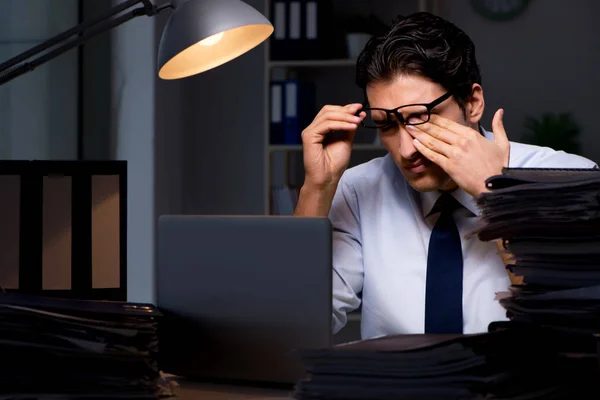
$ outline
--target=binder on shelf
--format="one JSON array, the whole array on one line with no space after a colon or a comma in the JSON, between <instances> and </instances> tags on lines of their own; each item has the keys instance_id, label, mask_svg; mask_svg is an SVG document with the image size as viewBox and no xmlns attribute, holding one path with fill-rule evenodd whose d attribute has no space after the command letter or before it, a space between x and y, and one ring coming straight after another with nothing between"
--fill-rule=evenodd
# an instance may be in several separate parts
<instances>
[{"instance_id":1,"label":"binder on shelf","mask_svg":"<svg viewBox=\"0 0 600 400\"><path fill-rule=\"evenodd\" d=\"M285 104L284 91L284 83L281 81L272 81L270 85L270 130L269 139L271 144L284 144L284 108Z\"/></svg>"},{"instance_id":2,"label":"binder on shelf","mask_svg":"<svg viewBox=\"0 0 600 400\"><path fill-rule=\"evenodd\" d=\"M284 82L285 104L284 129L284 144L301 144L301 133L304 128L310 124L316 113L315 86L313 82L294 80L287 80Z\"/></svg>"},{"instance_id":3,"label":"binder on shelf","mask_svg":"<svg viewBox=\"0 0 600 400\"><path fill-rule=\"evenodd\" d=\"M316 113L315 86L313 82L290 79L291 80L275 81L271 81L270 100L270 144L289 145L294 145L301 144L301 133L304 128L310 124Z\"/></svg>"},{"instance_id":4,"label":"binder on shelf","mask_svg":"<svg viewBox=\"0 0 600 400\"><path fill-rule=\"evenodd\" d=\"M289 216L293 215L295 209L298 201L299 192L299 188L286 185L276 186L272 187L272 215L285 215Z\"/></svg>"},{"instance_id":5,"label":"binder on shelf","mask_svg":"<svg viewBox=\"0 0 600 400\"><path fill-rule=\"evenodd\" d=\"M286 48L288 9L288 1L284 0L274 0L270 2L270 11L271 21L274 27L274 32L270 39L270 48L271 58L274 59L278 54L280 58L286 58L285 52Z\"/></svg>"},{"instance_id":6,"label":"binder on shelf","mask_svg":"<svg viewBox=\"0 0 600 400\"><path fill-rule=\"evenodd\" d=\"M293 60L339 58L343 58L343 39L331 23L333 19L333 4L331 0L272 0L270 8L270 15L275 30L270 39L270 60Z\"/></svg>"}]
</instances>

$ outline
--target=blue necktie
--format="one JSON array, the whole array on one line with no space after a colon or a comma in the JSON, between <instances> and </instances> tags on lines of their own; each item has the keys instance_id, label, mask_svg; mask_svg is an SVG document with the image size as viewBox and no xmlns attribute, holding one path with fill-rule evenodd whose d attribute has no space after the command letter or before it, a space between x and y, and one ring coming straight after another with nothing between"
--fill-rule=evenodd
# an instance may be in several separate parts
<instances>
[{"instance_id":1,"label":"blue necktie","mask_svg":"<svg viewBox=\"0 0 600 400\"><path fill-rule=\"evenodd\" d=\"M444 193L436 203L431 213L440 212L439 218L432 231L429 243L427 266L425 313L425 333L444 333L463 334L462 300L463 288L463 263L461 241L459 233L452 215L453 211L462 206L450 194Z\"/></svg>"}]
</instances>

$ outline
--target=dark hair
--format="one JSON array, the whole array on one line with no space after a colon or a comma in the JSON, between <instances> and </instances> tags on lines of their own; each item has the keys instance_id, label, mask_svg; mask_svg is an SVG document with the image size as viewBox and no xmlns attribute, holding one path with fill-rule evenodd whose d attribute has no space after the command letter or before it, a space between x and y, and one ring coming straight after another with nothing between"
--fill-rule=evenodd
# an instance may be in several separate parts
<instances>
[{"instance_id":1,"label":"dark hair","mask_svg":"<svg viewBox=\"0 0 600 400\"><path fill-rule=\"evenodd\" d=\"M416 74L439 84L452 93L459 105L464 112L466 102L470 97L473 83L481 84L480 71L476 61L474 44L467 34L450 22L427 12L420 12L405 17L400 15L393 22L389 31L381 36L375 36L371 38L357 60L356 83L366 93L367 84L377 81L388 81L400 74Z\"/></svg>"}]
</instances>

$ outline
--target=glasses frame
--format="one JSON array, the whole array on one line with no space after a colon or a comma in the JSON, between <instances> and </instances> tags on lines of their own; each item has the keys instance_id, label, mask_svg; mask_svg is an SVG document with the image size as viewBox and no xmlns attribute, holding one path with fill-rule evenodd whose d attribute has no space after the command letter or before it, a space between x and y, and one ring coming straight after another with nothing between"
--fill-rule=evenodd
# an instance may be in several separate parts
<instances>
[{"instance_id":1,"label":"glasses frame","mask_svg":"<svg viewBox=\"0 0 600 400\"><path fill-rule=\"evenodd\" d=\"M364 120L360 122L362 126L368 129L377 129L384 128L391 125L391 114L393 114L400 123L404 125L420 125L429 121L432 109L452 96L452 92L448 92L429 103L419 103L404 105L394 109L376 108L364 107L357 112L359 116L361 112L378 111L385 111L386 113L387 119L385 124L381 126L368 126L364 124ZM417 106L421 106L427 108L427 118L423 122L411 123L407 122L400 113L399 110L409 107L414 107Z\"/></svg>"}]
</instances>

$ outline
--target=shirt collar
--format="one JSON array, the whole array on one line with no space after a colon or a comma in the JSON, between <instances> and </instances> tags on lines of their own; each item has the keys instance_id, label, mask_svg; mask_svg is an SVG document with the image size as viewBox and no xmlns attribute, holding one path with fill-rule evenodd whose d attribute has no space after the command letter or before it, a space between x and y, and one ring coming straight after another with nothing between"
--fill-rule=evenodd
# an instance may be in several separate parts
<instances>
[{"instance_id":1,"label":"shirt collar","mask_svg":"<svg viewBox=\"0 0 600 400\"><path fill-rule=\"evenodd\" d=\"M473 197L460 188L456 188L451 194L459 203L467 209L475 216L479 216L480 212ZM433 208L442 193L441 191L432 191L430 192L424 192L420 193L421 205L423 216L427 217Z\"/></svg>"},{"instance_id":2,"label":"shirt collar","mask_svg":"<svg viewBox=\"0 0 600 400\"><path fill-rule=\"evenodd\" d=\"M490 132L486 130L482 127L480 125L479 129L482 135L488 139L493 141L494 140L494 136L493 132Z\"/></svg>"}]
</instances>

